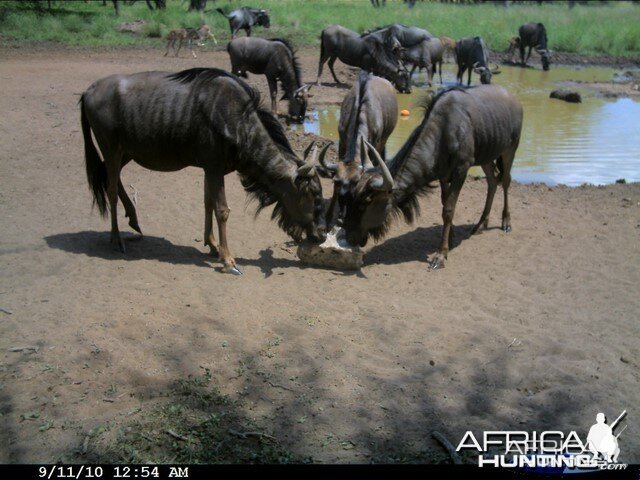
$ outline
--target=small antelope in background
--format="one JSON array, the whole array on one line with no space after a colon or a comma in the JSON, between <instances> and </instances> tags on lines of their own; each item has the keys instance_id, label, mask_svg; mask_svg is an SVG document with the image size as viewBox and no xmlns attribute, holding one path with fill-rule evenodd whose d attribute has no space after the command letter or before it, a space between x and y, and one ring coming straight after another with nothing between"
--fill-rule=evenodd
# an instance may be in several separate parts
<instances>
[{"instance_id":1,"label":"small antelope in background","mask_svg":"<svg viewBox=\"0 0 640 480\"><path fill-rule=\"evenodd\" d=\"M175 56L177 57L184 41L186 41L194 58L198 58L193 50L193 43L194 41L198 42L197 45L202 46L207 38L213 38L214 44L218 43L209 26L203 23L198 29L192 28L184 28L171 30L167 37L167 50L164 56L168 55L170 48L175 49ZM179 41L177 51L175 48L175 43Z\"/></svg>"}]
</instances>

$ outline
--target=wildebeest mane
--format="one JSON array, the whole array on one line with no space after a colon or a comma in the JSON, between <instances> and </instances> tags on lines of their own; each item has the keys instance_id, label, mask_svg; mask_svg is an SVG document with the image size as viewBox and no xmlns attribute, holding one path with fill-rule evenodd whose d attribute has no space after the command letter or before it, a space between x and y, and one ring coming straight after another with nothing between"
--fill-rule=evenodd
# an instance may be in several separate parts
<instances>
[{"instance_id":1,"label":"wildebeest mane","mask_svg":"<svg viewBox=\"0 0 640 480\"><path fill-rule=\"evenodd\" d=\"M292 63L293 68L296 82L298 86L302 86L302 71L299 59L296 55L296 53L291 44L288 40L280 38L271 38L270 41L275 42L279 42L285 45L290 52L291 53Z\"/></svg>"},{"instance_id":2,"label":"wildebeest mane","mask_svg":"<svg viewBox=\"0 0 640 480\"><path fill-rule=\"evenodd\" d=\"M354 161L358 161L355 157L358 141L358 133L360 124L362 105L364 101L366 89L370 76L368 72L361 70L358 79L358 87L357 92L354 98L348 125L349 129L346 136L349 138L348 150L345 155L345 162Z\"/></svg>"},{"instance_id":3,"label":"wildebeest mane","mask_svg":"<svg viewBox=\"0 0 640 480\"><path fill-rule=\"evenodd\" d=\"M243 122L248 115L255 112L268 134L280 151L286 154L289 159L295 159L298 166L302 164L293 151L282 126L275 116L261 105L261 98L259 92L247 84L237 76L224 70L213 68L194 68L169 75L170 79L183 83L191 83L197 81L205 83L220 77L226 77L235 81L249 96L249 101L243 109L243 117L235 121ZM240 157L242 166L238 171L243 186L250 197L258 200L258 207L256 215L264 208L277 202L278 199L271 190L271 182L280 176L277 170L277 166L270 163L259 168L253 161L254 152L244 151L242 141L230 146L232 152ZM286 216L286 211L277 203L272 216L283 229L293 226L292 220Z\"/></svg>"},{"instance_id":4,"label":"wildebeest mane","mask_svg":"<svg viewBox=\"0 0 640 480\"><path fill-rule=\"evenodd\" d=\"M422 179L417 171L407 168L407 160L417 141L426 125L435 106L444 96L453 91L467 92L470 88L465 88L458 86L454 86L443 90L432 98L426 97L421 105L425 110L425 114L419 126L415 128L407 140L395 156L389 163L389 170L394 178L398 175L401 170L413 178L405 179L405 183L416 186L405 193L404 199L394 205L394 212L397 216L401 213L407 223L412 223L420 213L420 209L418 199L433 189L428 184L420 185ZM373 238L379 238L385 235L389 227L394 215L387 215L387 221L380 228L378 233L372 232Z\"/></svg>"}]
</instances>

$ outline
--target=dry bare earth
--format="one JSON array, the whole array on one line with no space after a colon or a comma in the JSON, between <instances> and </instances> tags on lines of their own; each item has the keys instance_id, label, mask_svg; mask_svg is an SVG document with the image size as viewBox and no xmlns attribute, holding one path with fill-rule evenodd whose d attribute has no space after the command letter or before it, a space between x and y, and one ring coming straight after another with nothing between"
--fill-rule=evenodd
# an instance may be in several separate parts
<instances>
[{"instance_id":1,"label":"dry bare earth","mask_svg":"<svg viewBox=\"0 0 640 480\"><path fill-rule=\"evenodd\" d=\"M7 49L0 52L0 76L2 83L0 130L0 306L13 314L0 313L0 462L45 462L75 459L88 431L102 424L114 430L128 423L128 412L149 409L177 380L209 368L220 391L242 400L241 413L296 454L322 462L365 462L371 459L441 461L447 457L428 435L435 428L456 443L467 429L576 430L584 435L600 410L612 417L627 408L629 426L621 439L621 461L640 462L639 383L640 185L575 188L513 185L511 190L513 233L506 235L496 228L468 239L471 225L480 215L485 192L484 181L467 181L456 214L458 244L443 271L429 272L424 259L435 250L440 235L439 194L422 200L423 216L415 226L398 224L384 243L369 246L360 275L305 267L297 261L284 233L263 214L255 220L235 175L228 176L231 245L245 276L220 275L202 245L202 173L194 168L171 174L149 172L131 164L124 171L123 184L136 193L144 241L129 242L126 256L110 250L108 224L92 211L84 171L77 95L96 79L117 72L209 66L230 67L225 52L202 52L197 60L162 58L162 51L85 52ZM317 104L340 101L345 90L320 86L312 100ZM315 80L317 54L310 52L303 57L304 79ZM502 202L497 199L490 226L497 227ZM295 138L294 144L300 152L307 139ZM254 76L250 80L265 90L266 82ZM32 346L38 349L14 352L9 349ZM350 73L340 64L338 75Z\"/></svg>"}]
</instances>

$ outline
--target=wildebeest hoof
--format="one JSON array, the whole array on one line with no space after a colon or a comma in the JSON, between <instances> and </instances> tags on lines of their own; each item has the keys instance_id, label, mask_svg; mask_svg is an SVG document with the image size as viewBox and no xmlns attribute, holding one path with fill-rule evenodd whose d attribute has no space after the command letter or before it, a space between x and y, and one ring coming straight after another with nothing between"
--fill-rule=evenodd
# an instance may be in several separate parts
<instances>
[{"instance_id":1,"label":"wildebeest hoof","mask_svg":"<svg viewBox=\"0 0 640 480\"><path fill-rule=\"evenodd\" d=\"M209 255L213 257L217 258L220 256L219 252L218 247L209 245Z\"/></svg>"},{"instance_id":2,"label":"wildebeest hoof","mask_svg":"<svg viewBox=\"0 0 640 480\"><path fill-rule=\"evenodd\" d=\"M238 276L244 274L234 265L225 265L222 269L223 274L224 273L229 273Z\"/></svg>"},{"instance_id":3,"label":"wildebeest hoof","mask_svg":"<svg viewBox=\"0 0 640 480\"><path fill-rule=\"evenodd\" d=\"M129 222L129 226L134 230L138 232L142 237L142 232L140 227L137 221L131 220Z\"/></svg>"},{"instance_id":4,"label":"wildebeest hoof","mask_svg":"<svg viewBox=\"0 0 640 480\"><path fill-rule=\"evenodd\" d=\"M503 225L503 227L502 228L504 233L510 233L512 229L511 226L512 225Z\"/></svg>"},{"instance_id":5,"label":"wildebeest hoof","mask_svg":"<svg viewBox=\"0 0 640 480\"><path fill-rule=\"evenodd\" d=\"M124 243L121 237L119 235L116 237L112 237L111 240L111 244L114 251L119 251L122 253L126 253L126 251Z\"/></svg>"},{"instance_id":6,"label":"wildebeest hoof","mask_svg":"<svg viewBox=\"0 0 640 480\"><path fill-rule=\"evenodd\" d=\"M445 266L444 258L440 257L441 256L436 256L429 262L429 266L430 270L443 269Z\"/></svg>"}]
</instances>

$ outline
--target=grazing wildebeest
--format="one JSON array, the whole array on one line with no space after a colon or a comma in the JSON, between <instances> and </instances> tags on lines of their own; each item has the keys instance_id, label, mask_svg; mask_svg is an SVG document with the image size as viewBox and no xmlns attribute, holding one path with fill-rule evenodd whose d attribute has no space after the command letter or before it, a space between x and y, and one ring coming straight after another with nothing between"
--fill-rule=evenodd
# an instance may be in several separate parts
<instances>
[{"instance_id":1,"label":"grazing wildebeest","mask_svg":"<svg viewBox=\"0 0 640 480\"><path fill-rule=\"evenodd\" d=\"M176 73L154 72L110 76L94 82L81 96L81 122L84 138L87 179L100 213L106 216L107 198L111 214L111 244L125 251L118 228L116 207L118 198L122 201L130 226L141 234L136 211L120 180L121 169L132 160L146 168L158 171L175 171L190 166L202 168L205 173L205 221L204 244L209 246L212 254L220 256L224 272L239 273L227 244L226 225L229 214L225 195L224 176L235 170L239 173L244 189L258 200L259 210L275 203L272 216L282 228L295 238L300 239L304 231L311 240L322 240L325 236L321 183L314 166L317 149L311 161L305 163L294 154L279 122L273 114L261 107L259 94L236 76L219 69L196 68ZM216 244L212 228L212 216L214 211L219 229L220 247ZM103 157L101 161L91 137L92 131Z\"/></svg>"},{"instance_id":2,"label":"grazing wildebeest","mask_svg":"<svg viewBox=\"0 0 640 480\"><path fill-rule=\"evenodd\" d=\"M542 23L527 23L519 28L519 40L520 59L523 66L527 63L530 57L532 49L535 48L537 53L540 55L543 68L546 71L550 69L549 65L550 61L549 56L549 52L547 44L548 40L546 30ZM528 53L525 61L525 50L528 46Z\"/></svg>"},{"instance_id":3,"label":"grazing wildebeest","mask_svg":"<svg viewBox=\"0 0 640 480\"><path fill-rule=\"evenodd\" d=\"M443 220L444 225L440 247L429 263L432 269L443 267L453 238L453 219L456 203L470 166L481 166L486 175L488 190L484 210L480 219L473 229L473 233L487 227L489 214L498 183L502 183L504 194L504 207L502 215L502 228L506 233L511 229L508 194L511 177L510 170L520 140L523 110L519 102L502 87L495 85L483 85L466 89L458 87L446 90L434 97L422 122L411 134L394 158L385 163L378 153L369 145L367 154L371 153L376 167L363 173L358 183L352 190L345 217L344 225L349 244L364 246L370 236L377 240L387 233L393 218L401 214L411 223L419 212L418 197L429 189L430 182L439 180L442 188Z\"/></svg>"},{"instance_id":4,"label":"grazing wildebeest","mask_svg":"<svg viewBox=\"0 0 640 480\"><path fill-rule=\"evenodd\" d=\"M269 85L272 111L277 115L277 97L278 79L281 83L284 93L282 99L287 99L289 103L288 114L293 121L303 123L307 107L307 92L310 86L303 84L301 77L301 68L293 50L287 41L280 39L266 39L251 37L236 38L227 44L227 50L230 56L233 74L245 77L247 71L256 74L265 74Z\"/></svg>"},{"instance_id":5,"label":"grazing wildebeest","mask_svg":"<svg viewBox=\"0 0 640 480\"><path fill-rule=\"evenodd\" d=\"M444 46L439 38L434 37L425 40L414 46L403 49L401 56L402 60L413 65L410 75L413 75L415 70L424 68L427 70L428 82L431 84L433 76L436 72L439 72L440 78L440 83L442 83L442 67L444 52Z\"/></svg>"},{"instance_id":6,"label":"grazing wildebeest","mask_svg":"<svg viewBox=\"0 0 640 480\"><path fill-rule=\"evenodd\" d=\"M267 11L263 9L259 9L247 7L242 7L242 8L234 10L227 15L222 9L218 8L216 10L228 19L231 31L232 39L236 36L237 32L241 29L245 30L247 36L251 36L251 28L255 25L262 26L266 28L270 28L270 19Z\"/></svg>"},{"instance_id":7,"label":"grazing wildebeest","mask_svg":"<svg viewBox=\"0 0 640 480\"><path fill-rule=\"evenodd\" d=\"M461 39L456 42L455 53L458 67L457 78L459 84L462 84L462 80L465 70L468 70L468 81L467 85L470 85L472 71L480 75L481 84L490 84L492 75L501 73L497 67L493 70L489 70L489 50L480 36L475 37L466 37Z\"/></svg>"},{"instance_id":8,"label":"grazing wildebeest","mask_svg":"<svg viewBox=\"0 0 640 480\"><path fill-rule=\"evenodd\" d=\"M393 82L398 91L405 93L411 93L409 73L400 62L387 50L382 42L374 36L361 37L358 33L338 25L332 25L323 30L321 36L321 50L316 84L318 85L324 64L328 60L329 69L336 83L341 83L338 79L333 68L336 59L340 59L344 63L351 66L357 67L388 79Z\"/></svg>"},{"instance_id":9,"label":"grazing wildebeest","mask_svg":"<svg viewBox=\"0 0 640 480\"><path fill-rule=\"evenodd\" d=\"M327 213L327 225L331 224L336 203L339 205L339 217L343 216L347 198L351 186L357 182L363 170L373 165L364 163L357 159L361 159L360 139L364 138L385 156L386 142L396 126L398 118L398 103L392 84L387 80L361 71L357 82L345 97L342 103L338 130L339 136L338 163L323 162L324 169L334 181L334 191Z\"/></svg>"}]
</instances>

